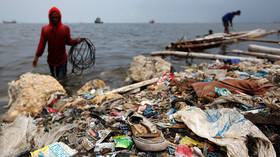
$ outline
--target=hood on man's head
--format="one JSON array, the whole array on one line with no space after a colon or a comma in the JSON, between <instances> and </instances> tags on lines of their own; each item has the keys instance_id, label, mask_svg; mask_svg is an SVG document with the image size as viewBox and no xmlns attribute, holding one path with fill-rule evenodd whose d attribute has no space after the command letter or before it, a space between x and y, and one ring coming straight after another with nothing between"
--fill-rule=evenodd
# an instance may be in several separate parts
<instances>
[{"instance_id":1,"label":"hood on man's head","mask_svg":"<svg viewBox=\"0 0 280 157\"><path fill-rule=\"evenodd\" d=\"M59 24L61 24L61 13L59 9L55 7L52 7L49 11L48 18L49 16L49 23L51 24L50 16L52 12L57 12L59 16Z\"/></svg>"}]
</instances>

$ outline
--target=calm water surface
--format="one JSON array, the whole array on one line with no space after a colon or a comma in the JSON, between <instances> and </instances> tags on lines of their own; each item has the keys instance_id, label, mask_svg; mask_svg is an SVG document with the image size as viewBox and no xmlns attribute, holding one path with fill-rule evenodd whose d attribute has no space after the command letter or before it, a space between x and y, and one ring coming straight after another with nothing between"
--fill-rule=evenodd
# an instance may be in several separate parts
<instances>
[{"instance_id":1,"label":"calm water surface","mask_svg":"<svg viewBox=\"0 0 280 157\"><path fill-rule=\"evenodd\" d=\"M89 38L93 42L96 47L96 61L92 71L81 76L77 76L69 75L69 79L66 83L65 87L73 91L79 88L85 83L90 80L96 78L102 79L106 84L112 88L118 88L127 84L123 82L127 70L134 56L141 55L148 57L150 52L164 50L169 43L174 42L183 37L190 39L196 38L194 36L207 34L209 29L213 29L214 33L219 32L223 32L222 24L218 23L209 23L169 24L106 24L66 24L70 27L72 38L81 37ZM3 97L7 97L8 81L17 80L20 75L27 72L34 72L44 74L50 74L46 60L47 54L47 46L43 55L39 60L37 69L32 67L32 63L39 39L41 28L44 24L0 24L0 109L0 113L4 111L2 107L6 104L3 100ZM258 28L262 28L268 30L280 30L280 23L236 23L234 26L234 31L241 31L250 30ZM232 49L236 49L247 50L248 44L260 44L280 48L278 44L273 44L249 42L240 42L228 45L225 47L214 48L206 50L206 52L223 54ZM179 67L187 64L185 59L177 59L169 57L165 59L172 63L176 71L183 70ZM279 39L276 33L262 38L271 39ZM197 63L207 61L203 60L194 59L193 62ZM110 72L105 75L101 72ZM71 48L67 46L67 51Z\"/></svg>"}]
</instances>

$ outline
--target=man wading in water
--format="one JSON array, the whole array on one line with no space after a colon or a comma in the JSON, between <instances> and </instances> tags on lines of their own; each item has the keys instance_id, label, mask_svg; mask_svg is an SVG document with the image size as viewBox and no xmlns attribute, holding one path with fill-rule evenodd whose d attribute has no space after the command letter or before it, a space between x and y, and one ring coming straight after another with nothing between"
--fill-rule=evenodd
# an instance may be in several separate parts
<instances>
[{"instance_id":1,"label":"man wading in water","mask_svg":"<svg viewBox=\"0 0 280 157\"><path fill-rule=\"evenodd\" d=\"M242 13L241 12L239 9L238 11L232 12L230 12L224 15L222 18L223 23L224 27L224 33L229 33L229 23L231 27L233 26L232 21L235 15L239 15L238 16Z\"/></svg>"},{"instance_id":2,"label":"man wading in water","mask_svg":"<svg viewBox=\"0 0 280 157\"><path fill-rule=\"evenodd\" d=\"M48 53L47 62L48 62L51 74L55 78L60 81L64 79L66 77L67 71L67 60L66 47L65 49L66 44L69 45L74 45L79 43L83 40L80 38L74 39L71 39L70 30L71 29L67 26L62 24L61 21L61 14L59 10L55 7L54 7L49 10L49 24L42 27L40 40L34 59L33 63L33 67L37 67L38 58L43 54L45 47L47 41L48 43Z\"/></svg>"}]
</instances>

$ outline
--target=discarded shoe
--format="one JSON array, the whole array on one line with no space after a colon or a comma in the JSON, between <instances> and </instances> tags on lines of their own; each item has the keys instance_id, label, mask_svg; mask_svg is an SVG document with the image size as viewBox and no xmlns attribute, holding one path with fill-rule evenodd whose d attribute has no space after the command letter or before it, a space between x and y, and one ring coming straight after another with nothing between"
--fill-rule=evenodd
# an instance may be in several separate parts
<instances>
[{"instance_id":1,"label":"discarded shoe","mask_svg":"<svg viewBox=\"0 0 280 157\"><path fill-rule=\"evenodd\" d=\"M136 113L132 113L128 115L128 122L131 128L133 136L132 137L133 140L137 148L144 151L161 151L166 149L168 145L167 146L167 142L163 135L161 131L157 129L156 125L155 125L148 120L148 119L141 115Z\"/></svg>"}]
</instances>

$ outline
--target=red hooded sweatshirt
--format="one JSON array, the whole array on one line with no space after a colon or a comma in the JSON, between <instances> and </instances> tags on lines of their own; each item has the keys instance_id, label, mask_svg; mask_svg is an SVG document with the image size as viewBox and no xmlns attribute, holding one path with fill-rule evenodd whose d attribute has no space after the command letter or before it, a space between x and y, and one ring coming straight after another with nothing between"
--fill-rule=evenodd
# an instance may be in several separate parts
<instances>
[{"instance_id":1,"label":"red hooded sweatshirt","mask_svg":"<svg viewBox=\"0 0 280 157\"><path fill-rule=\"evenodd\" d=\"M49 10L49 24L42 27L40 41L36 52L36 56L40 57L43 53L45 48L46 42L48 42L48 54L47 61L50 65L55 66L59 66L65 62L67 61L67 57L65 45L74 45L76 42L76 40L72 40L71 37L70 32L70 28L67 26L62 24L61 21L61 14L59 10L55 7L54 7ZM57 12L59 15L59 22L57 26L53 25L50 19L50 16L52 12Z\"/></svg>"}]
</instances>

